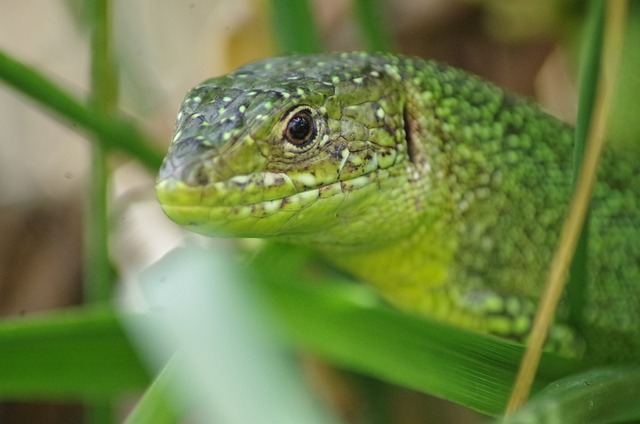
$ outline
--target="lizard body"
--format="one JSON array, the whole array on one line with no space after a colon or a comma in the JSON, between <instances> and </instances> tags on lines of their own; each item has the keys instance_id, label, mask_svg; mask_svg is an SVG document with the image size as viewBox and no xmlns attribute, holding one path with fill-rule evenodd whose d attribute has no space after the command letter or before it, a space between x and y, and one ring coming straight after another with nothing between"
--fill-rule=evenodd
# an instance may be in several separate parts
<instances>
[{"instance_id":1,"label":"lizard body","mask_svg":"<svg viewBox=\"0 0 640 424\"><path fill-rule=\"evenodd\" d=\"M178 116L175 135L158 177L157 194L166 214L180 225L204 235L267 238L310 246L348 273L372 285L389 301L403 310L519 341L525 341L571 195L573 130L532 103L462 71L441 64L408 57L359 53L339 53L278 58L246 65L231 74L206 81L188 92ZM571 356L583 351L594 360L630 360L640 355L640 196L640 158L632 148L617 146L605 152L592 204L588 273L580 322L568 324L566 306L562 306L548 340L548 348Z\"/></svg>"}]
</instances>

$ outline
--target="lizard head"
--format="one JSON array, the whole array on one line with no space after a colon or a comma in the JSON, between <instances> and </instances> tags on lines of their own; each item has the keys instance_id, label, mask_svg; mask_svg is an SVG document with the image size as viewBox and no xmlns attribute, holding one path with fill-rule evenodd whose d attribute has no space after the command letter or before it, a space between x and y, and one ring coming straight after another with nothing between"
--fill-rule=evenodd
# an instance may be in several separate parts
<instances>
[{"instance_id":1,"label":"lizard head","mask_svg":"<svg viewBox=\"0 0 640 424\"><path fill-rule=\"evenodd\" d=\"M393 203L402 201L412 173L405 129L404 92L399 86L402 82L395 66L385 57L356 53L282 58L249 64L228 75L208 80L194 88L187 95L178 114L174 137L158 176L156 188L158 198L166 214L177 223L195 232L210 236L273 237L296 242L341 245L362 244L361 233L370 239L372 230L382 232L385 225L402 226L407 219Z\"/></svg>"}]
</instances>

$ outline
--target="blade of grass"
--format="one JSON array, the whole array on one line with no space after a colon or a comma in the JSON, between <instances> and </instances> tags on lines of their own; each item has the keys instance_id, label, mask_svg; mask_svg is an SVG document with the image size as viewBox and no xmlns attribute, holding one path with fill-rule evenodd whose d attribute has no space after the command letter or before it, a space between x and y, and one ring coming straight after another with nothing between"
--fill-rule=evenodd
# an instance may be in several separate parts
<instances>
[{"instance_id":1,"label":"blade of grass","mask_svg":"<svg viewBox=\"0 0 640 424\"><path fill-rule=\"evenodd\" d=\"M279 52L282 54L301 53L316 53L322 50L317 28L309 0L271 0L271 18L273 31L276 37Z\"/></svg>"},{"instance_id":2,"label":"blade of grass","mask_svg":"<svg viewBox=\"0 0 640 424\"><path fill-rule=\"evenodd\" d=\"M141 132L133 122L120 115L107 115L97 114L94 109L83 104L72 96L65 90L35 70L0 51L0 78L6 83L62 118L98 136L96 140L104 147L117 149L127 153L155 172L159 167L163 158L163 154L153 147L153 143L145 136Z\"/></svg>"},{"instance_id":3,"label":"blade of grass","mask_svg":"<svg viewBox=\"0 0 640 424\"><path fill-rule=\"evenodd\" d=\"M551 266L550 272L532 328L532 332L507 409L507 415L512 414L525 402L532 384L545 340L566 280L567 273L587 212L595 182L597 169L604 144L613 90L613 78L617 70L624 32L627 2L625 0L607 2L603 59L600 63L601 69L594 106L594 116L590 123L583 164L580 170L578 182ZM603 2L596 2L594 7L602 7Z\"/></svg>"},{"instance_id":4,"label":"blade of grass","mask_svg":"<svg viewBox=\"0 0 640 424\"><path fill-rule=\"evenodd\" d=\"M300 277L302 268L314 255L288 246L274 245L266 248L258 254L251 264L252 274L259 283L260 292L271 307L286 333L293 342L347 368L441 397L491 415L499 414L504 408L524 348L514 343L404 314L381 304L375 295L364 286L331 280L320 280L307 283ZM535 387L537 391L554 380L581 368L581 364L545 354Z\"/></svg>"},{"instance_id":5,"label":"blade of grass","mask_svg":"<svg viewBox=\"0 0 640 424\"><path fill-rule=\"evenodd\" d=\"M104 399L142 389L149 381L148 374L129 343L114 313L105 307L84 307L31 317L4 319L0 325L0 397L7 399Z\"/></svg>"},{"instance_id":6,"label":"blade of grass","mask_svg":"<svg viewBox=\"0 0 640 424\"><path fill-rule=\"evenodd\" d=\"M176 401L169 396L173 393L172 388L176 383L180 369L179 363L174 356L157 376L141 398L136 406L126 419L124 424L171 424L180 422L180 417L183 414L177 413Z\"/></svg>"},{"instance_id":7,"label":"blade of grass","mask_svg":"<svg viewBox=\"0 0 640 424\"><path fill-rule=\"evenodd\" d=\"M592 424L634 422L640 421L640 403L637 398L640 391L640 367L615 367L592 370L565 378L547 387L513 416L504 420L501 424L516 424L549 423L554 422L568 424Z\"/></svg>"},{"instance_id":8,"label":"blade of grass","mask_svg":"<svg viewBox=\"0 0 640 424\"><path fill-rule=\"evenodd\" d=\"M350 368L425 391L430 391L452 400L489 413L498 413L503 405L522 349L519 345L410 317L380 305L370 291L358 285L339 283L306 283L295 271L307 262L309 255L281 246L273 246L261 253L252 266L256 274L263 273L265 267L271 269L260 282L259 288L278 315L284 329L292 340ZM128 391L142 388L149 380L111 311L98 308L82 308L39 317L6 320L0 327L0 396L14 398L105 398ZM550 356L544 356L537 388L579 369L580 365ZM154 345L155 364L165 363L173 351ZM140 317L127 317L128 321L145 321ZM137 333L142 338L149 338L149 333ZM221 276L216 274L211 285Z\"/></svg>"},{"instance_id":9,"label":"blade of grass","mask_svg":"<svg viewBox=\"0 0 640 424\"><path fill-rule=\"evenodd\" d=\"M384 6L387 4L378 0L356 0L354 4L357 20L359 25L365 48L371 51L389 51L393 50L390 33L383 18L387 15L384 12Z\"/></svg>"},{"instance_id":10,"label":"blade of grass","mask_svg":"<svg viewBox=\"0 0 640 424\"><path fill-rule=\"evenodd\" d=\"M577 122L575 132L575 139L573 165L573 185L575 189L583 162L589 127L592 118L597 84L600 74L600 65L602 49L604 18L604 4L599 0L595 1L591 0L588 10L585 33L583 37L583 53L580 64L578 110ZM589 210L585 219L571 264L567 286L567 290L569 301L569 320L578 329L582 320L582 307L584 303L584 287L588 277L586 269L589 220Z\"/></svg>"},{"instance_id":11,"label":"blade of grass","mask_svg":"<svg viewBox=\"0 0 640 424\"><path fill-rule=\"evenodd\" d=\"M114 279L108 253L107 185L109 174L107 167L108 149L97 142L91 145L91 177L85 215L85 243L84 278L85 300L89 302L103 302L111 299ZM89 0L85 2L91 35L91 77L90 106L96 115L103 116L113 115L117 108L118 96L118 80L116 67L111 46L111 3L107 0ZM115 412L111 399L90 402L87 412L88 423L96 424L109 424L115 421ZM93 136L99 139L98 135Z\"/></svg>"},{"instance_id":12,"label":"blade of grass","mask_svg":"<svg viewBox=\"0 0 640 424\"><path fill-rule=\"evenodd\" d=\"M108 253L107 190L107 183L109 175L107 167L107 148L95 142L92 146L91 180L85 218L85 298L89 301L105 301L111 298L113 287L113 278ZM116 111L118 99L117 73L111 45L110 22L111 6L107 0L92 0L86 2L91 31L91 82L90 105L96 115L112 115Z\"/></svg>"}]
</instances>

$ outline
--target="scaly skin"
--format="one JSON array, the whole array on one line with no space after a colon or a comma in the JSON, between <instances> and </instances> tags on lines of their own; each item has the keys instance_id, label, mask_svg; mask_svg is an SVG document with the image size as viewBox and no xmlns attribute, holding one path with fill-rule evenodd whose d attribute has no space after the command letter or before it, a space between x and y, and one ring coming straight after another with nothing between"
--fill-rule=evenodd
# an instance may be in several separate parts
<instances>
[{"instance_id":1,"label":"scaly skin","mask_svg":"<svg viewBox=\"0 0 640 424\"><path fill-rule=\"evenodd\" d=\"M350 274L373 285L389 301L404 310L516 340L525 340L571 194L572 129L541 111L537 106L464 72L437 63L397 56L358 53L278 58L246 65L229 75L208 80L189 92L180 110L174 138L157 180L157 194L166 214L178 224L204 235L270 238L312 247ZM639 153L619 147L605 153L592 209L588 274L581 318L573 327L567 325L566 305L560 310L547 347L568 356L585 352L593 361L630 360L640 355L640 274Z\"/></svg>"}]
</instances>

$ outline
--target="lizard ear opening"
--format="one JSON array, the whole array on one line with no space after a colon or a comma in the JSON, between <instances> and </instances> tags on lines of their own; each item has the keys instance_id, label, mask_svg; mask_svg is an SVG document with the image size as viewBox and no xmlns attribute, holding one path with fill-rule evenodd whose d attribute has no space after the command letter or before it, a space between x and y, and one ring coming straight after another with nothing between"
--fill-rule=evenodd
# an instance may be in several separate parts
<instances>
[{"instance_id":1,"label":"lizard ear opening","mask_svg":"<svg viewBox=\"0 0 640 424\"><path fill-rule=\"evenodd\" d=\"M405 139L407 147L408 156L411 163L416 164L417 154L418 149L416 137L417 128L418 122L412 117L408 111L406 103L403 108L403 119Z\"/></svg>"}]
</instances>

